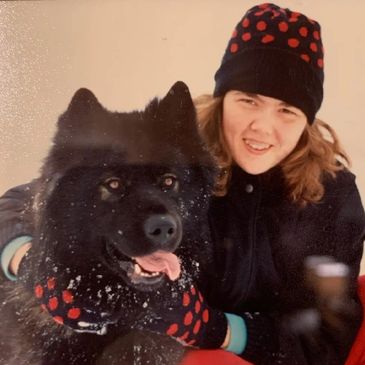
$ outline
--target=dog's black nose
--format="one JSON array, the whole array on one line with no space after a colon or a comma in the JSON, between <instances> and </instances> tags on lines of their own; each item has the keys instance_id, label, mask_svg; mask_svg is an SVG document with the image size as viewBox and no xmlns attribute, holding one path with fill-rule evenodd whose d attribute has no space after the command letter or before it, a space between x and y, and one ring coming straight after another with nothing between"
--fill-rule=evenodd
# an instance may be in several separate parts
<instances>
[{"instance_id":1,"label":"dog's black nose","mask_svg":"<svg viewBox=\"0 0 365 365\"><path fill-rule=\"evenodd\" d=\"M156 214L151 216L145 221L144 226L144 230L147 237L149 239L155 244L159 246L175 245L179 235L178 232L178 222L172 215Z\"/></svg>"}]
</instances>

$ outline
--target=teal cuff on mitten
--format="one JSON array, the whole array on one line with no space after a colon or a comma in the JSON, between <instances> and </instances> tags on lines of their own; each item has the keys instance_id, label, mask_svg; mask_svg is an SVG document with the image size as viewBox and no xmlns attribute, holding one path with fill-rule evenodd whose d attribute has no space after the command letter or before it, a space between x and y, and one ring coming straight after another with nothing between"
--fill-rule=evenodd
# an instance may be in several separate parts
<instances>
[{"instance_id":1,"label":"teal cuff on mitten","mask_svg":"<svg viewBox=\"0 0 365 365\"><path fill-rule=\"evenodd\" d=\"M13 281L14 281L18 278L15 275L11 274L9 270L9 266L10 262L17 250L21 247L26 243L31 241L33 237L29 236L20 236L12 240L6 245L1 254L1 267L4 273L7 278Z\"/></svg>"},{"instance_id":2,"label":"teal cuff on mitten","mask_svg":"<svg viewBox=\"0 0 365 365\"><path fill-rule=\"evenodd\" d=\"M227 351L232 352L236 354L242 354L245 349L247 342L247 328L244 319L240 316L229 313L225 313L230 329L230 341L226 349Z\"/></svg>"}]
</instances>

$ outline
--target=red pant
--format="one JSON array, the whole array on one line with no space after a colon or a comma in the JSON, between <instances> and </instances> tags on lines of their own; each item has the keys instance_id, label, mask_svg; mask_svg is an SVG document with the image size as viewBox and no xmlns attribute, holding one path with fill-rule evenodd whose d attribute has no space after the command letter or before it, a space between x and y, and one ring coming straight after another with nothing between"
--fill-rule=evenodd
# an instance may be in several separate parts
<instances>
[{"instance_id":1,"label":"red pant","mask_svg":"<svg viewBox=\"0 0 365 365\"><path fill-rule=\"evenodd\" d=\"M192 350L187 353L180 365L252 365L252 364L240 358L232 353L222 350Z\"/></svg>"},{"instance_id":2,"label":"red pant","mask_svg":"<svg viewBox=\"0 0 365 365\"><path fill-rule=\"evenodd\" d=\"M363 321L357 336L351 350L345 365L365 365L365 276L359 276L359 295L363 305Z\"/></svg>"}]
</instances>

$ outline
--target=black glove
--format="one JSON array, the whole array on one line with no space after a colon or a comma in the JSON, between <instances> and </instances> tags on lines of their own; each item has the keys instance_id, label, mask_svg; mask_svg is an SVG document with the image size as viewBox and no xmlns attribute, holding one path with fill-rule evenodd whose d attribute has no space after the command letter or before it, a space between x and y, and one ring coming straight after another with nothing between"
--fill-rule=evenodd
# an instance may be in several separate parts
<instances>
[{"instance_id":1,"label":"black glove","mask_svg":"<svg viewBox=\"0 0 365 365\"><path fill-rule=\"evenodd\" d=\"M146 310L136 321L132 326L134 328L172 336L185 345L189 345L200 348L219 348L224 341L227 331L227 320L223 312L211 308L204 299L201 293L194 284L181 285L182 279L175 282L169 282L161 295L159 292L154 299L146 306Z\"/></svg>"},{"instance_id":2,"label":"black glove","mask_svg":"<svg viewBox=\"0 0 365 365\"><path fill-rule=\"evenodd\" d=\"M26 290L32 290L44 310L48 311L56 322L67 326L78 332L87 332L99 334L105 334L109 324L118 322L121 315L121 300L126 288L112 276L96 263L89 272L82 272L75 268L70 268L64 265L57 265L46 258L39 266L31 248L20 262L18 273L18 280L25 286Z\"/></svg>"}]
</instances>

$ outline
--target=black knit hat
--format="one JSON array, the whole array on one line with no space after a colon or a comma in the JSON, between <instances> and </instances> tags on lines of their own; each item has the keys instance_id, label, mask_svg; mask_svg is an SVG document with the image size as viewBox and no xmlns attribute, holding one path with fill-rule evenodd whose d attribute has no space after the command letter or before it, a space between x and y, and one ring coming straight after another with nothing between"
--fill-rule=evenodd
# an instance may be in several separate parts
<instances>
[{"instance_id":1,"label":"black knit hat","mask_svg":"<svg viewBox=\"0 0 365 365\"><path fill-rule=\"evenodd\" d=\"M302 110L306 116L310 124L314 121L315 115L321 105L323 98L323 48L320 35L320 24L300 13L281 8L273 4L262 4L249 9L236 27L229 42L220 67L215 75L216 86L215 84L214 96L223 96L228 90L238 90L267 96L279 99Z\"/></svg>"}]
</instances>

